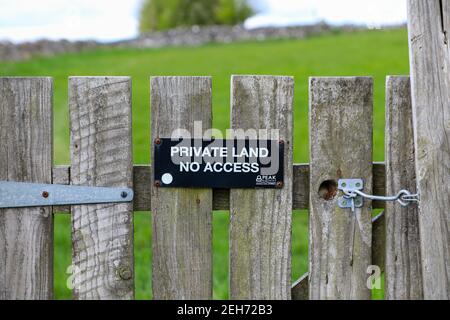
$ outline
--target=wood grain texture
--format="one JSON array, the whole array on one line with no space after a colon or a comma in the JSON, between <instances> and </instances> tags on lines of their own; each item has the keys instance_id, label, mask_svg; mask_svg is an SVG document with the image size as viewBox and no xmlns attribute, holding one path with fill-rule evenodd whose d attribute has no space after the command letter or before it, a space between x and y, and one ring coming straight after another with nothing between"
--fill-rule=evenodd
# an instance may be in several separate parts
<instances>
[{"instance_id":1,"label":"wood grain texture","mask_svg":"<svg viewBox=\"0 0 450 320\"><path fill-rule=\"evenodd\" d=\"M385 184L385 164L380 162L374 162L372 171L373 177L373 191L375 195L377 195L384 196L386 191ZM386 204L386 202L382 201L372 201L372 208L380 209L384 209Z\"/></svg>"},{"instance_id":2,"label":"wood grain texture","mask_svg":"<svg viewBox=\"0 0 450 320\"><path fill-rule=\"evenodd\" d=\"M52 183L54 184L69 185L70 183L70 166L66 165L61 165L53 167L52 176Z\"/></svg>"},{"instance_id":3,"label":"wood grain texture","mask_svg":"<svg viewBox=\"0 0 450 320\"><path fill-rule=\"evenodd\" d=\"M309 209L309 189L310 179L309 172L310 172L309 168L309 164L300 164L294 165L293 172L293 206L294 210L299 209Z\"/></svg>"},{"instance_id":4,"label":"wood grain texture","mask_svg":"<svg viewBox=\"0 0 450 320\"><path fill-rule=\"evenodd\" d=\"M52 183L54 184L69 185L70 183L70 166L64 165L59 165L61 166L57 166L53 167L52 178ZM71 206L53 206L53 213L70 213Z\"/></svg>"},{"instance_id":5,"label":"wood grain texture","mask_svg":"<svg viewBox=\"0 0 450 320\"><path fill-rule=\"evenodd\" d=\"M386 262L385 285L385 298L392 300L422 299L423 295L420 255L420 245L418 213L417 203L403 208L399 203L386 202ZM409 77L388 77L386 85L386 138L385 148L386 170L386 194L393 195L404 189L416 193L415 163L410 82Z\"/></svg>"},{"instance_id":6,"label":"wood grain texture","mask_svg":"<svg viewBox=\"0 0 450 320\"><path fill-rule=\"evenodd\" d=\"M419 219L421 246L421 255L424 295L424 299L450 299L450 141L450 54L449 45L450 11L450 2L439 0L408 0L408 24L410 48L410 60L413 116L415 131L415 152L417 188L420 194Z\"/></svg>"},{"instance_id":7,"label":"wood grain texture","mask_svg":"<svg viewBox=\"0 0 450 320\"><path fill-rule=\"evenodd\" d=\"M152 274L154 299L212 299L212 189L164 188L152 187L151 201L153 228L153 270ZM202 121L203 129L209 129L211 125L211 97L212 85L210 77L152 77L151 82L151 125L153 138L171 138L174 129L185 129L193 135L194 121ZM154 184L154 175L150 183Z\"/></svg>"},{"instance_id":8,"label":"wood grain texture","mask_svg":"<svg viewBox=\"0 0 450 320\"><path fill-rule=\"evenodd\" d=\"M0 180L42 183L51 183L52 177L53 154L52 137L52 108L53 82L51 78L0 78ZM53 220L51 207L44 208L8 209L0 209L0 299L51 299L53 295Z\"/></svg>"},{"instance_id":9,"label":"wood grain texture","mask_svg":"<svg viewBox=\"0 0 450 320\"><path fill-rule=\"evenodd\" d=\"M349 77L347 78L310 78L310 85L310 228L310 252L309 256L310 282L310 299L371 299L370 291L366 286L367 275L366 271L371 262L371 240L372 233L370 201L364 201L364 207L353 212L349 209L340 209L337 204L338 194L327 201L320 195L319 188L324 181L332 180L336 182L341 178L362 178L364 182L364 191L372 193L372 125L373 103L373 82L371 78L359 77Z\"/></svg>"},{"instance_id":10,"label":"wood grain texture","mask_svg":"<svg viewBox=\"0 0 450 320\"><path fill-rule=\"evenodd\" d=\"M127 77L70 77L69 82L69 98L71 141L71 165L70 176L71 184L78 185L114 187L132 187L132 172L133 166L132 157L131 80ZM72 262L75 267L74 278L75 287L73 292L76 299L132 299L134 295L133 227L133 210L131 202L119 204L72 206Z\"/></svg>"},{"instance_id":11,"label":"wood grain texture","mask_svg":"<svg viewBox=\"0 0 450 320\"><path fill-rule=\"evenodd\" d=\"M291 299L291 231L293 171L292 165L293 127L292 119L294 84L293 78L289 77L257 76L232 76L232 128L245 130L252 129L279 129L279 137L272 137L269 132L268 138L278 138L284 140L285 144L284 165L284 185L282 189L271 189L252 190L230 189L230 298L235 299Z\"/></svg>"},{"instance_id":12,"label":"wood grain texture","mask_svg":"<svg viewBox=\"0 0 450 320\"><path fill-rule=\"evenodd\" d=\"M385 247L385 214L386 213L382 212L372 219L372 264L379 266L382 272L384 271ZM309 273L305 273L302 277L293 284L291 292L292 292L292 300L309 300Z\"/></svg>"},{"instance_id":13,"label":"wood grain texture","mask_svg":"<svg viewBox=\"0 0 450 320\"><path fill-rule=\"evenodd\" d=\"M151 167L143 165L135 165L133 168L134 196L135 195L133 203L135 211L151 211L151 191L152 187L150 183L152 175Z\"/></svg>"}]
</instances>

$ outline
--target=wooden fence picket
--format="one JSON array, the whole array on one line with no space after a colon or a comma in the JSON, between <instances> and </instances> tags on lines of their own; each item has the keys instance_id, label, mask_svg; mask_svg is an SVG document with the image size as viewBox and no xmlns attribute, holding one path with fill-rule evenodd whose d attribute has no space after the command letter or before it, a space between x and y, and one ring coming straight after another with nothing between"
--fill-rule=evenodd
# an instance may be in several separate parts
<instances>
[{"instance_id":1,"label":"wooden fence picket","mask_svg":"<svg viewBox=\"0 0 450 320\"><path fill-rule=\"evenodd\" d=\"M365 192L372 193L372 140L373 82L371 78L361 77L350 77L346 78L310 78L310 224L309 285L310 299L370 299L371 293L367 286L367 269L371 263L371 246L372 228L371 217L372 209L370 201L365 200L363 208L352 210L338 208L337 183L340 178L363 178Z\"/></svg>"},{"instance_id":2,"label":"wooden fence picket","mask_svg":"<svg viewBox=\"0 0 450 320\"><path fill-rule=\"evenodd\" d=\"M450 22L450 2L439 0L408 0L408 23L410 46L410 55L412 94L412 103L415 134L415 149L417 187L420 195L419 216L423 286L425 299L450 299L450 162L450 57L448 41Z\"/></svg>"},{"instance_id":3,"label":"wooden fence picket","mask_svg":"<svg viewBox=\"0 0 450 320\"><path fill-rule=\"evenodd\" d=\"M164 188L152 187L151 199L153 238L153 270L152 275L154 299L212 299L212 189ZM152 138L171 138L174 130L181 129L188 130L194 138L194 121L202 121L203 129L209 129L211 125L211 96L212 85L210 77L152 77L151 82L151 130ZM153 175L151 182L153 187L155 181ZM152 164L154 154L152 150Z\"/></svg>"},{"instance_id":4,"label":"wooden fence picket","mask_svg":"<svg viewBox=\"0 0 450 320\"><path fill-rule=\"evenodd\" d=\"M53 149L52 114L53 82L52 78L0 78L0 180L24 182L47 183L52 183ZM0 299L51 299L53 295L53 216L51 207L40 208L0 209Z\"/></svg>"},{"instance_id":5,"label":"wooden fence picket","mask_svg":"<svg viewBox=\"0 0 450 320\"><path fill-rule=\"evenodd\" d=\"M395 202L387 202L385 211L386 219L386 239L385 298L398 300L413 299L422 299L422 282L420 256L420 244L417 203L404 208ZM405 189L413 193L416 193L416 183L411 98L410 81L409 77L388 77L386 84L386 141L385 145L386 175L386 194L391 195L397 194L400 190Z\"/></svg>"},{"instance_id":6,"label":"wooden fence picket","mask_svg":"<svg viewBox=\"0 0 450 320\"><path fill-rule=\"evenodd\" d=\"M70 176L71 184L80 185L110 187L132 187L133 169L132 152L131 81L130 77L70 77L69 82L69 99L71 138L71 167ZM134 295L133 217L133 207L131 203L88 205L72 205L72 254L74 269L74 298L79 299L132 299Z\"/></svg>"},{"instance_id":7,"label":"wooden fence picket","mask_svg":"<svg viewBox=\"0 0 450 320\"><path fill-rule=\"evenodd\" d=\"M232 129L279 129L279 139L284 140L284 185L282 189L249 190L235 189L230 189L230 298L235 299L291 299L291 227L293 202L292 197L293 176L292 165L293 125L292 121L294 84L293 78L289 77L257 76L232 76Z\"/></svg>"},{"instance_id":8,"label":"wooden fence picket","mask_svg":"<svg viewBox=\"0 0 450 320\"><path fill-rule=\"evenodd\" d=\"M385 249L385 216L384 212L382 212L376 216L372 220L372 264L380 267L382 273L384 271ZM293 284L291 292L292 292L292 300L309 300L309 271L303 275ZM379 192L374 194L380 194Z\"/></svg>"}]
</instances>

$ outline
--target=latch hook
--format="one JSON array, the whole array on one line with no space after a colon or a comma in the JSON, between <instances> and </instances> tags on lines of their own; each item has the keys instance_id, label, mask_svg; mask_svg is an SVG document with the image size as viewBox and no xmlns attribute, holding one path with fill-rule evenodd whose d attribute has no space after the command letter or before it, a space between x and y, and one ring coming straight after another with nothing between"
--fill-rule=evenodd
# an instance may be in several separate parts
<instances>
[{"instance_id":1,"label":"latch hook","mask_svg":"<svg viewBox=\"0 0 450 320\"><path fill-rule=\"evenodd\" d=\"M413 194L407 190L402 190L398 192L396 196L382 196L370 195L363 192L364 184L362 179L340 179L338 182L338 189L342 191L344 195L339 198L338 204L340 208L351 208L353 212L355 208L359 208L363 206L363 200L364 198L372 200L385 201L396 201L404 207L409 206L413 202L419 202L419 194Z\"/></svg>"}]
</instances>

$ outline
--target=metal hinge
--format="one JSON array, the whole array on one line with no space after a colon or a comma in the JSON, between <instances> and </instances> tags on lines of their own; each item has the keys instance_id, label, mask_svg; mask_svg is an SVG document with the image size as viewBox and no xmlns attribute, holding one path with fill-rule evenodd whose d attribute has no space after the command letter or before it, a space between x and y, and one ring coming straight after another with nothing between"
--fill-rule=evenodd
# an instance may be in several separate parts
<instances>
[{"instance_id":1,"label":"metal hinge","mask_svg":"<svg viewBox=\"0 0 450 320\"><path fill-rule=\"evenodd\" d=\"M397 195L393 196L382 196L370 195L363 192L362 191L364 187L364 183L362 179L340 179L338 182L338 189L345 194L338 199L338 206L341 208L351 208L353 212L355 208L359 208L363 207L364 198L372 200L385 201L396 201L405 207L409 205L414 202L419 202L419 194L413 194L407 190L401 190Z\"/></svg>"},{"instance_id":2,"label":"metal hinge","mask_svg":"<svg viewBox=\"0 0 450 320\"><path fill-rule=\"evenodd\" d=\"M132 189L128 188L95 187L85 186L64 185L52 184L43 184L18 182L0 181L0 208L9 208L32 207L68 205L99 204L106 203L116 203L129 202L133 200L134 194Z\"/></svg>"}]
</instances>

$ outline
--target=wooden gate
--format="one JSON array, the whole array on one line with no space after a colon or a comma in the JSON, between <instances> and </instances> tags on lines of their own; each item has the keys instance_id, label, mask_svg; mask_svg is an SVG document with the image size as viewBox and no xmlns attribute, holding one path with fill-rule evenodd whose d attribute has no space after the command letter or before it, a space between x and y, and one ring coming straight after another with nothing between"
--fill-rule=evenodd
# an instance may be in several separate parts
<instances>
[{"instance_id":1,"label":"wooden gate","mask_svg":"<svg viewBox=\"0 0 450 320\"><path fill-rule=\"evenodd\" d=\"M311 78L309 95L310 164L292 164L294 79L290 77L260 76L234 76L231 80L231 128L278 129L285 143L284 188L271 190L253 189L164 189L154 186L151 165L133 165L132 153L131 82L130 77L70 77L69 96L71 142L71 166L53 166L52 113L53 86L51 78L0 78L0 181L10 181L134 188L135 196L133 203L9 209L0 209L0 299L51 299L53 295L53 213L70 213L72 218L72 259L75 270L75 299L133 299L134 293L133 211L152 211L153 295L155 299L212 299L212 211L230 210L230 297L237 299L371 299L369 272L377 269L385 272L385 298L390 299L450 299L450 183L450 92L448 36L447 32L450 9L446 1L411 1L409 5L409 22L411 57L411 84L409 77L388 77L386 84L386 136L385 163L372 163L373 83L369 77ZM153 138L170 136L173 129L182 128L192 132L195 120L210 126L212 117L211 101L212 87L210 77L153 77L151 81L151 134ZM360 178L364 180L365 192L378 195L393 194L402 189L420 193L420 204L402 208L399 204L365 200L362 207L354 210L339 208L337 182L343 178ZM291 285L291 244L292 210L309 209L309 273ZM379 216L372 217L372 208L385 209Z\"/></svg>"}]
</instances>

